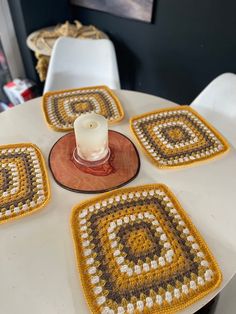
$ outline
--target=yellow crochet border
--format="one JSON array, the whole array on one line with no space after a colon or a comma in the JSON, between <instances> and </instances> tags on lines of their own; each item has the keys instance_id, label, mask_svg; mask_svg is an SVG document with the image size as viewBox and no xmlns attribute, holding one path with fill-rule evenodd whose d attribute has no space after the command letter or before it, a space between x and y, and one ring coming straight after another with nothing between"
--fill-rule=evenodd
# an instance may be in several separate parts
<instances>
[{"instance_id":1,"label":"yellow crochet border","mask_svg":"<svg viewBox=\"0 0 236 314\"><path fill-rule=\"evenodd\" d=\"M129 122L130 126L130 129L135 138L145 155L150 159L152 163L160 169L176 169L188 167L192 167L198 164L206 163L211 161L212 159L216 159L222 157L222 155L226 154L230 150L230 146L226 139L221 135L219 131L214 128L206 119L202 117L199 113L189 106L174 106L176 107L171 107L159 109L132 117ZM176 110L182 110L185 109L191 112L198 117L200 121L204 123L218 138L222 142L224 146L224 150L210 157L201 157L200 159L192 161L186 161L178 165L172 165L174 166L167 165L163 165L161 164L151 156L137 136L135 131L133 127L133 122L138 119L146 117L152 114L169 111Z\"/></svg>"},{"instance_id":2,"label":"yellow crochet border","mask_svg":"<svg viewBox=\"0 0 236 314\"><path fill-rule=\"evenodd\" d=\"M204 249L206 253L207 253L216 272L217 280L214 285L207 290L203 291L199 294L187 301L183 304L176 305L169 309L157 310L152 311L152 314L166 314L175 313L181 310L198 301L205 296L214 290L219 287L222 281L222 274L217 262L212 254L205 241L200 234L192 222L187 214L184 210L175 196L168 187L164 184L149 184L119 189L113 191L107 192L91 199L83 201L77 205L73 207L71 215L70 223L73 241L75 252L77 269L79 273L81 282L86 300L92 314L99 314L99 308L96 303L92 292L92 285L87 283L86 273L85 270L87 266L86 265L84 258L82 254L82 245L79 238L77 236L77 223L76 221L77 213L81 211L85 205L87 207L106 198L113 197L119 194L133 192L137 189L139 191L143 189L161 189L170 197L171 201L177 209L184 219L187 227L197 240L197 241Z\"/></svg>"},{"instance_id":3,"label":"yellow crochet border","mask_svg":"<svg viewBox=\"0 0 236 314\"><path fill-rule=\"evenodd\" d=\"M45 120L48 126L54 130L54 131L65 132L73 130L73 128L62 128L54 126L50 121L47 111L46 107L47 105L46 101L49 96L56 95L60 93L67 92L83 90L94 89L98 88L101 89L105 89L111 96L114 100L116 104L119 111L120 117L111 121L109 121L109 125L112 125L117 123L121 121L124 117L124 111L119 99L118 98L116 94L108 87L104 85L101 85L97 86L91 86L87 87L70 89L54 91L48 92L43 95L42 102L42 106Z\"/></svg>"},{"instance_id":4,"label":"yellow crochet border","mask_svg":"<svg viewBox=\"0 0 236 314\"><path fill-rule=\"evenodd\" d=\"M1 145L0 148L1 149L12 149L22 147L32 147L39 153L40 159L40 163L43 170L44 168L45 176L45 180L47 191L47 197L42 204L41 204L37 206L33 209L28 212L20 213L3 220L0 220L0 224L3 224L12 221L16 220L25 216L31 215L32 214L46 206L50 200L51 197L50 186L47 170L45 161L43 156L40 150L37 145L30 143L18 143L14 144Z\"/></svg>"}]
</instances>

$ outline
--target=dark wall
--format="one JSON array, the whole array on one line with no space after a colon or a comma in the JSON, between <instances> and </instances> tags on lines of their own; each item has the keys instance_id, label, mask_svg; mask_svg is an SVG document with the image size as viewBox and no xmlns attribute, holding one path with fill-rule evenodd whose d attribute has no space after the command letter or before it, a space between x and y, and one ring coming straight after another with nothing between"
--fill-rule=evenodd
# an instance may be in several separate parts
<instances>
[{"instance_id":1,"label":"dark wall","mask_svg":"<svg viewBox=\"0 0 236 314\"><path fill-rule=\"evenodd\" d=\"M20 49L27 77L39 83L39 79L35 69L36 59L35 61L34 55L29 49L26 44L26 39L28 35L32 32L41 28L58 24L63 22L69 18L69 5L66 0L8 0L9 5L11 12Z\"/></svg>"},{"instance_id":2,"label":"dark wall","mask_svg":"<svg viewBox=\"0 0 236 314\"><path fill-rule=\"evenodd\" d=\"M158 0L154 8L153 24L148 24L118 17L92 10L81 8L77 6L72 6L71 11L73 17L78 19L85 24L94 24L109 34L115 45L117 53L122 84L123 88L127 88L147 92L167 98L180 103L190 103L204 87L216 76L227 71L236 72L236 0Z\"/></svg>"},{"instance_id":3,"label":"dark wall","mask_svg":"<svg viewBox=\"0 0 236 314\"><path fill-rule=\"evenodd\" d=\"M62 22L68 19L78 19L84 24L93 24L108 33L115 45L118 59L122 87L155 94L183 104L191 102L202 89L216 76L226 71L236 72L236 0L156 0L152 24L145 23L117 17L104 13L69 5L69 0L9 0L21 52L23 57L27 75L30 79L39 80L34 68L35 62L33 55L27 47L25 41L28 34L37 29Z\"/></svg>"}]
</instances>

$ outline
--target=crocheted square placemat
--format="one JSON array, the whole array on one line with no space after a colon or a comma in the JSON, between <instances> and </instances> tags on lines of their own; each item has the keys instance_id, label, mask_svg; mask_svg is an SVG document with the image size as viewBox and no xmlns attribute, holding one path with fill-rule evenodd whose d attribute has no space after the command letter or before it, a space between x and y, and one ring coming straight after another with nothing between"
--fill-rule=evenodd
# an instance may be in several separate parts
<instances>
[{"instance_id":1,"label":"crocheted square placemat","mask_svg":"<svg viewBox=\"0 0 236 314\"><path fill-rule=\"evenodd\" d=\"M57 131L65 131L72 130L74 121L80 114L88 112L94 112L102 115L107 118L110 125L123 119L124 115L123 109L116 95L106 86L96 86L94 87L90 87L75 89L51 92L46 93L43 97L43 109L47 123L52 128Z\"/></svg>"},{"instance_id":2,"label":"crocheted square placemat","mask_svg":"<svg viewBox=\"0 0 236 314\"><path fill-rule=\"evenodd\" d=\"M211 159L224 153L229 150L229 146L225 139L220 135L218 131L211 126L208 122L189 106L181 106L158 110L133 117L130 121L131 129L146 155L148 155L157 167L162 168L172 168L187 165L206 160Z\"/></svg>"},{"instance_id":3,"label":"crocheted square placemat","mask_svg":"<svg viewBox=\"0 0 236 314\"><path fill-rule=\"evenodd\" d=\"M1 223L30 214L33 212L46 205L50 197L49 181L48 180L46 169L43 157L39 149L35 145L27 143L23 143L19 144L15 144L0 146L0 223Z\"/></svg>"},{"instance_id":4,"label":"crocheted square placemat","mask_svg":"<svg viewBox=\"0 0 236 314\"><path fill-rule=\"evenodd\" d=\"M158 184L120 189L83 202L74 208L71 219L73 237L76 252L78 269L86 298L92 313L100 313L104 314L113 313L121 314L128 313L174 313L188 306L219 286L221 279L221 273L215 261L206 244L175 197L165 185Z\"/></svg>"}]
</instances>

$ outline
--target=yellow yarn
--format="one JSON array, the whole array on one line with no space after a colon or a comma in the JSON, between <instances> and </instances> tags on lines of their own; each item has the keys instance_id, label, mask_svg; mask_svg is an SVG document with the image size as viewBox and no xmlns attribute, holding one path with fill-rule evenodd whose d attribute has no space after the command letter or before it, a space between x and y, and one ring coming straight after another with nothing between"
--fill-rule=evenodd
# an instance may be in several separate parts
<instances>
[{"instance_id":1,"label":"yellow yarn","mask_svg":"<svg viewBox=\"0 0 236 314\"><path fill-rule=\"evenodd\" d=\"M43 95L43 109L47 124L56 131L68 131L73 130L73 122L80 114L93 111L104 116L108 119L109 124L113 124L122 120L124 116L124 112L121 104L115 93L106 86L96 86L90 87L50 92Z\"/></svg>"},{"instance_id":2,"label":"yellow yarn","mask_svg":"<svg viewBox=\"0 0 236 314\"><path fill-rule=\"evenodd\" d=\"M18 144L13 144L0 146L0 223L2 223L30 214L43 207L47 204L50 198L50 188L44 159L40 151L36 145L28 143L22 143Z\"/></svg>"},{"instance_id":3,"label":"yellow yarn","mask_svg":"<svg viewBox=\"0 0 236 314\"><path fill-rule=\"evenodd\" d=\"M208 247L179 203L168 187L162 184L151 184L147 185L121 189L103 194L95 198L85 201L74 207L71 218L71 224L78 268L85 295L92 314L107 313L112 310L116 313L144 313L149 314L166 313L174 313L197 301L220 285L222 276L217 264Z\"/></svg>"},{"instance_id":4,"label":"yellow yarn","mask_svg":"<svg viewBox=\"0 0 236 314\"><path fill-rule=\"evenodd\" d=\"M165 109L161 109L136 116L130 119L130 128L144 152L158 168L173 168L190 165L212 159L225 153L230 149L229 145L225 139L219 133L216 129L212 126L199 114L189 106L179 106Z\"/></svg>"}]
</instances>

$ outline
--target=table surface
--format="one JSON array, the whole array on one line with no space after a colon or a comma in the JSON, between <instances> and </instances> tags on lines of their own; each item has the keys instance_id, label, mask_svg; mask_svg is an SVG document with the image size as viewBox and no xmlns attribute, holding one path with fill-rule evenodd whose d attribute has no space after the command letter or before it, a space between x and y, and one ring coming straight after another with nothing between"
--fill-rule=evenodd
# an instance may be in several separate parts
<instances>
[{"instance_id":1,"label":"table surface","mask_svg":"<svg viewBox=\"0 0 236 314\"><path fill-rule=\"evenodd\" d=\"M49 171L52 199L46 207L32 215L0 226L0 250L1 254L0 263L0 293L1 313L8 314L22 313L47 314L88 314L89 310L85 300L77 271L69 221L71 210L73 206L82 200L90 198L92 195L74 193L57 186ZM127 186L131 186L152 183L166 183L174 193L208 244L217 260L223 274L223 282L219 288L180 313L193 313L212 299L230 280L234 276L236 269L236 195L235 191L236 183L236 154L233 148L223 157L192 167L175 170L159 170L142 153L137 145L141 159L141 167L140 172L136 179ZM30 142L39 146L46 160L53 144L64 134L49 129L45 122L41 108L41 98L37 98L6 112L0 114L0 144ZM109 128L123 133L136 143L134 138L129 129L129 118L138 114L160 108L176 105L170 101L146 94L127 91L115 91L123 105L125 113L125 119L118 124Z\"/></svg>"}]
</instances>

